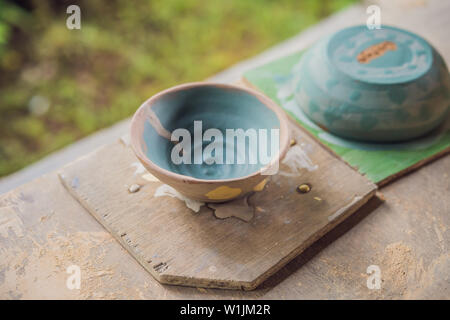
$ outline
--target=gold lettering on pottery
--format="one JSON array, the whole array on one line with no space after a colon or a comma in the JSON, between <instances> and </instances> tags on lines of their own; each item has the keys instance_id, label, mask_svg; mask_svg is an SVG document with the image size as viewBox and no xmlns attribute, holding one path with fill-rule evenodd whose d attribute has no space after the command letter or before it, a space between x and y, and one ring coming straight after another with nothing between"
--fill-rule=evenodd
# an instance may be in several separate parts
<instances>
[{"instance_id":1,"label":"gold lettering on pottery","mask_svg":"<svg viewBox=\"0 0 450 320\"><path fill-rule=\"evenodd\" d=\"M389 41L383 41L383 42L376 44L373 45L367 48L358 54L357 59L360 63L368 63L372 60L382 56L383 55L388 51L390 50L394 51L397 49L397 45L393 42Z\"/></svg>"}]
</instances>

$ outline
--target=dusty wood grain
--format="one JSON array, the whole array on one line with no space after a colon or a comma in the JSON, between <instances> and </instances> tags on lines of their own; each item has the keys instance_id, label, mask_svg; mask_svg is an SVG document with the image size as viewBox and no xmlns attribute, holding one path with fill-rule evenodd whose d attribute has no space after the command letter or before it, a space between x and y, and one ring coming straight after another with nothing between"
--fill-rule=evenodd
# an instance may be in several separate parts
<instances>
[{"instance_id":1,"label":"dusty wood grain","mask_svg":"<svg viewBox=\"0 0 450 320\"><path fill-rule=\"evenodd\" d=\"M450 234L448 227L450 223L450 156L446 156L383 188L386 202L378 204L375 198L303 252L253 291L209 289L201 290L188 287L160 285L63 187L54 172L0 196L0 215L14 213L10 222L15 222L18 228L10 228L6 237L0 234L0 299L160 299L338 299L400 299L404 298L447 299L450 295L450 288L447 280L450 276ZM366 285L366 268L371 264L380 265L383 281L381 290L369 290ZM67 274L65 269L71 265L80 265L82 277L80 290L69 290L66 286ZM404 273L400 282L395 280L395 275Z\"/></svg>"},{"instance_id":2,"label":"dusty wood grain","mask_svg":"<svg viewBox=\"0 0 450 320\"><path fill-rule=\"evenodd\" d=\"M145 181L142 177L142 173L136 174L136 159L129 147L119 142L101 149L94 153L63 168L60 174L61 180L69 191L158 281L168 284L236 289L253 289L370 199L375 194L376 186L317 145L297 128L293 129L298 144L289 153L301 150L308 154L315 170L309 171L304 168L297 171L289 167L290 162L295 160L295 152L287 156L287 164L281 164L280 174L273 177L263 190L250 197L249 202L255 209L255 217L249 223L235 218L217 219L206 205L197 213L187 208L184 202L172 197L154 197L155 192L162 183ZM299 194L295 188L302 183L312 184L312 191L306 194ZM127 187L134 184L143 185L138 192L130 193Z\"/></svg>"},{"instance_id":3,"label":"dusty wood grain","mask_svg":"<svg viewBox=\"0 0 450 320\"><path fill-rule=\"evenodd\" d=\"M311 246L253 291L206 289L162 285L151 277L73 197L62 186L55 172L51 173L0 196L0 218L7 233L0 232L0 298L5 299L240 299L400 299L404 298L425 299L448 299L450 292L448 280L450 276L450 178L450 156L447 155L390 184L382 189L386 202L379 205L373 197L367 204ZM404 8L398 10L382 7L383 20L421 33L443 52L450 52L450 42L446 40L449 2L437 0L433 1L413 1L418 9ZM383 281L381 290L369 290L366 285L366 268L371 264L380 265ZM81 266L82 281L80 290L69 290L66 286L66 268L73 264ZM333 20L314 28L315 33L326 34L342 25L342 21ZM356 12L350 19L346 16L345 23L365 22L366 17L364 8ZM396 1L383 1L391 6L398 6ZM299 39L293 39L300 45L305 44Z\"/></svg>"}]
</instances>

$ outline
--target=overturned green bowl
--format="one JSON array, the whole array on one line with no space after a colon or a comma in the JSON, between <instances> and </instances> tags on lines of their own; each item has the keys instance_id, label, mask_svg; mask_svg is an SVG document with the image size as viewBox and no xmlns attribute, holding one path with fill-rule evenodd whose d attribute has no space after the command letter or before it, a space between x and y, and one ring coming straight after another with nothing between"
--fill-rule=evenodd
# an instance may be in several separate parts
<instances>
[{"instance_id":1,"label":"overturned green bowl","mask_svg":"<svg viewBox=\"0 0 450 320\"><path fill-rule=\"evenodd\" d=\"M416 34L394 27L384 26L380 29L369 30L366 26L354 26L340 31L322 40L306 52L302 57L295 72L293 87L297 104L311 120L326 130L341 137L359 140L379 142L390 142L408 140L425 134L440 125L448 114L450 102L450 79L448 69L439 53L425 40Z\"/></svg>"}]
</instances>

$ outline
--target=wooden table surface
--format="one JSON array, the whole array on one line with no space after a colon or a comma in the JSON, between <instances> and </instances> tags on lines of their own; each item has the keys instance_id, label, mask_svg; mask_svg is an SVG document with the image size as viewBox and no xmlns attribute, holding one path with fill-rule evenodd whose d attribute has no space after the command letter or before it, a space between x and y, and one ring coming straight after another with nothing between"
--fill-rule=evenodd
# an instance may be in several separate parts
<instances>
[{"instance_id":1,"label":"wooden table surface","mask_svg":"<svg viewBox=\"0 0 450 320\"><path fill-rule=\"evenodd\" d=\"M450 270L449 235L448 228L450 217L450 156L446 156L393 183L382 189L386 202L371 201L351 218L320 240L254 291L250 292L214 289L201 289L164 285L160 284L132 258L108 232L68 194L54 172L0 197L0 298L124 298L264 298L268 299L292 298L450 298L449 280ZM371 265L379 265L383 283L380 290L367 289L367 267ZM66 283L68 276L66 269L72 265L78 265L81 269L81 289L68 290Z\"/></svg>"},{"instance_id":2,"label":"wooden table surface","mask_svg":"<svg viewBox=\"0 0 450 320\"><path fill-rule=\"evenodd\" d=\"M266 299L359 298L450 298L449 278L450 274L450 234L448 230L450 219L450 156L445 156L390 184L382 189L386 202L373 199L353 216L317 242L255 290L247 292L234 290L206 289L161 285L130 256L113 238L63 187L55 172L50 173L38 179L0 196L0 298L79 299L91 298L130 299L174 299L261 298ZM410 24L422 29L411 29L430 38L442 53L448 63L450 55L447 26L449 6L447 1L431 1L432 9L406 12L411 17ZM367 284L367 267L377 265L381 271L381 289L368 289ZM65 271L73 264L81 268L81 289L68 289L66 282L70 275ZM433 12L431 17L418 12Z\"/></svg>"}]
</instances>

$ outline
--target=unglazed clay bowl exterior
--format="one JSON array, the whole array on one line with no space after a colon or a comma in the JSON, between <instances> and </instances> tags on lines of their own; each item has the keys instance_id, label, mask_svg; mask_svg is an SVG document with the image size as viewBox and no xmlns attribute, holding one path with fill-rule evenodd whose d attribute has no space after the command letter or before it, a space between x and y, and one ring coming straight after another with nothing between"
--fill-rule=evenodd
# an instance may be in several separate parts
<instances>
[{"instance_id":1,"label":"unglazed clay bowl exterior","mask_svg":"<svg viewBox=\"0 0 450 320\"><path fill-rule=\"evenodd\" d=\"M355 26L341 30L317 43L304 54L296 68L293 83L295 98L298 105L308 117L325 130L342 137L359 140L379 142L391 142L411 139L425 134L438 126L447 116L450 103L450 82L448 69L439 53L424 39L413 33L393 27L384 26L380 29L370 30L365 26Z\"/></svg>"},{"instance_id":2,"label":"unglazed clay bowl exterior","mask_svg":"<svg viewBox=\"0 0 450 320\"><path fill-rule=\"evenodd\" d=\"M153 96L139 107L131 121L131 145L137 157L148 171L165 184L169 185L188 198L205 202L223 202L244 196L250 192L262 190L268 178L267 173L272 172L287 151L289 143L288 123L286 115L272 100L255 91L231 85L196 82L173 87ZM279 129L279 146L276 153L270 155L270 162L251 164L247 161L243 164L212 163L208 164L203 161L199 164L191 163L174 163L172 155L173 149L177 143L169 140L166 135L177 129L186 129L194 136L196 132L194 121L202 121L201 133L205 133L207 129L217 129L225 134L227 129ZM235 153L236 158L238 149L233 147L231 151L224 142L223 149L224 158L228 152ZM191 160L196 147L192 140ZM205 142L201 141L203 149ZM181 155L188 155L181 151Z\"/></svg>"}]
</instances>

